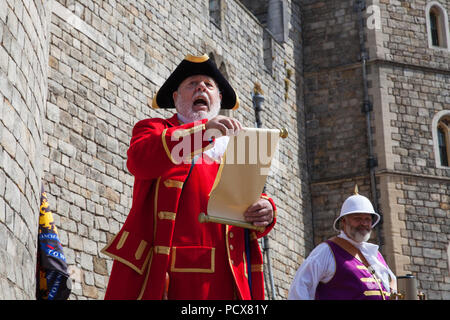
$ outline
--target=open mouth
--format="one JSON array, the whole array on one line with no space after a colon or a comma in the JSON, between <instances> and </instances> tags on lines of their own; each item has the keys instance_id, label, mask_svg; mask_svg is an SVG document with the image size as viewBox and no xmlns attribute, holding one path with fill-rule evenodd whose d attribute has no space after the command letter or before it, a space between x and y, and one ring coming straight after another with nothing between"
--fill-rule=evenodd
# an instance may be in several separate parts
<instances>
[{"instance_id":1,"label":"open mouth","mask_svg":"<svg viewBox=\"0 0 450 320\"><path fill-rule=\"evenodd\" d=\"M193 106L200 107L205 106L203 107L209 108L209 104L207 99L203 97L199 97L195 99L193 103Z\"/></svg>"}]
</instances>

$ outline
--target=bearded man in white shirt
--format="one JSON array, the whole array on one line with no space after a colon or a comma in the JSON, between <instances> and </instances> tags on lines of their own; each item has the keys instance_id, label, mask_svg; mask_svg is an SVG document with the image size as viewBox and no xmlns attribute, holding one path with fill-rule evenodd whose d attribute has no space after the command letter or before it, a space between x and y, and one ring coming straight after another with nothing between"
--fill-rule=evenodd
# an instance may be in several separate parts
<instances>
[{"instance_id":1,"label":"bearded man in white shirt","mask_svg":"<svg viewBox=\"0 0 450 320\"><path fill-rule=\"evenodd\" d=\"M305 260L297 271L290 288L288 300L388 300L391 293L396 291L396 277L390 269L381 254L378 250L379 246L368 242L373 228L380 220L380 215L375 212L369 199L359 194L355 186L355 194L347 198L343 203L339 217L335 220L333 226L336 231L340 232L338 236L330 239L318 245Z\"/></svg>"}]
</instances>

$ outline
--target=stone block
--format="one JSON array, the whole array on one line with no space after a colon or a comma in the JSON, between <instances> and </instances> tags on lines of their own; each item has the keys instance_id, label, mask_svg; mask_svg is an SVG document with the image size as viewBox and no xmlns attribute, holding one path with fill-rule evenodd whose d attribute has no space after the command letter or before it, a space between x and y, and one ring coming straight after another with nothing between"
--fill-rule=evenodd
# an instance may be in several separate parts
<instances>
[{"instance_id":1,"label":"stone block","mask_svg":"<svg viewBox=\"0 0 450 320\"><path fill-rule=\"evenodd\" d=\"M424 248L423 251L423 255L425 258L436 259L441 259L442 255L442 251L437 249L428 248Z\"/></svg>"}]
</instances>

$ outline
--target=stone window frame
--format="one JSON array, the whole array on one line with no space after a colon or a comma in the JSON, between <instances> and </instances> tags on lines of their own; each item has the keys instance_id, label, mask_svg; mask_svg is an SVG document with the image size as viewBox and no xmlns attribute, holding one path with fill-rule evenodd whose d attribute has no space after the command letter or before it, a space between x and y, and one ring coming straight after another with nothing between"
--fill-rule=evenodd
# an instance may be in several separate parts
<instances>
[{"instance_id":1,"label":"stone window frame","mask_svg":"<svg viewBox=\"0 0 450 320\"><path fill-rule=\"evenodd\" d=\"M223 28L221 28L223 17L222 18L223 11L223 1L221 0L209 0L208 8L209 7L210 22L214 25L220 30Z\"/></svg>"},{"instance_id":2,"label":"stone window frame","mask_svg":"<svg viewBox=\"0 0 450 320\"><path fill-rule=\"evenodd\" d=\"M427 34L428 38L428 44L429 48L450 51L450 37L449 30L448 15L446 9L437 1L431 1L427 3L425 11L426 19ZM433 45L431 30L430 12L432 12L436 13L437 19L438 34L440 38L442 43L438 46Z\"/></svg>"},{"instance_id":3,"label":"stone window frame","mask_svg":"<svg viewBox=\"0 0 450 320\"><path fill-rule=\"evenodd\" d=\"M450 169L450 166L445 166L441 164L442 162L440 156L439 144L438 139L438 128L443 128L446 135L446 141L447 157L450 164L450 125L444 124L442 120L445 118L450 119L450 110L442 110L435 114L432 121L432 133L434 149L435 159L436 168L443 169Z\"/></svg>"}]
</instances>

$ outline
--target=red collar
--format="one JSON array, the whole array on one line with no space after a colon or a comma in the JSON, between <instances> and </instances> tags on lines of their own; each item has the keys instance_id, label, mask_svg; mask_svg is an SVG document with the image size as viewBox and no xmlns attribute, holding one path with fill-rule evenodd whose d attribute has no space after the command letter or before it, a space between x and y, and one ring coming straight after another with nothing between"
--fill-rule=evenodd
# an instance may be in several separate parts
<instances>
[{"instance_id":1,"label":"red collar","mask_svg":"<svg viewBox=\"0 0 450 320\"><path fill-rule=\"evenodd\" d=\"M172 127L173 126L178 126L182 124L179 120L176 113L171 117L172 118L166 119Z\"/></svg>"}]
</instances>

